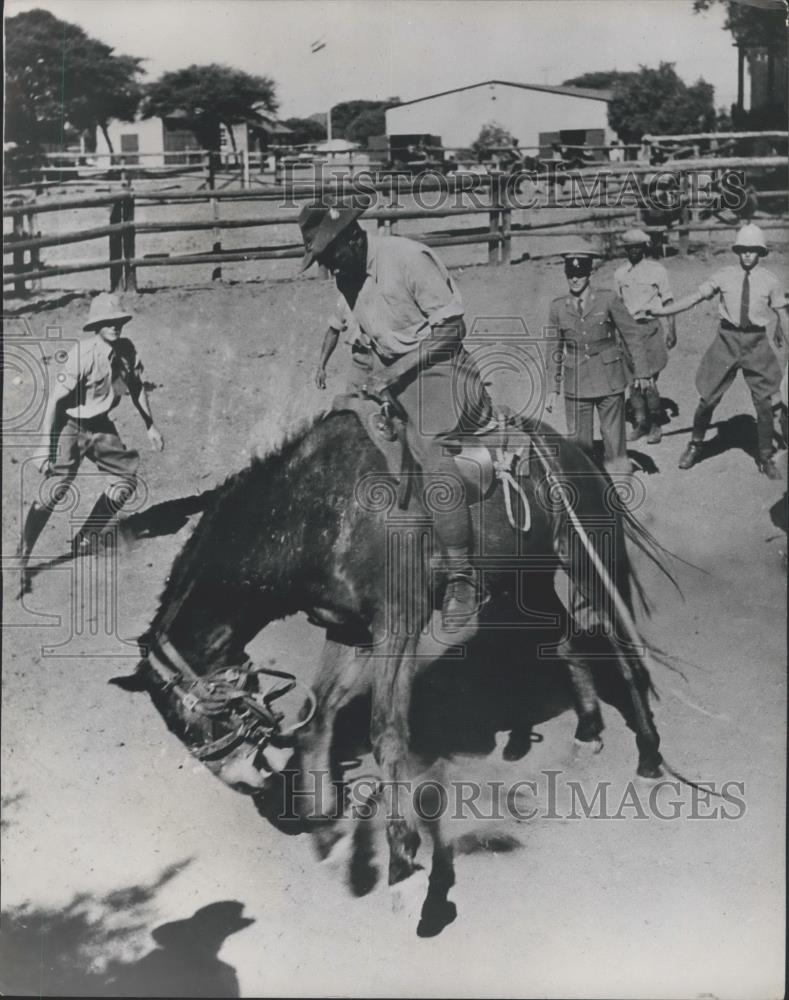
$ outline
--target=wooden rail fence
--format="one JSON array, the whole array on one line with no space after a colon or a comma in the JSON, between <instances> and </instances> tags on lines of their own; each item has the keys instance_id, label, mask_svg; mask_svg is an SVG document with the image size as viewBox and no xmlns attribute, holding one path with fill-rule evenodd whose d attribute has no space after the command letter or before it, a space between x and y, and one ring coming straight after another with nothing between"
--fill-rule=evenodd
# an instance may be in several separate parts
<instances>
[{"instance_id":1,"label":"wooden rail fence","mask_svg":"<svg viewBox=\"0 0 789 1000\"><path fill-rule=\"evenodd\" d=\"M5 236L4 255L12 257L12 263L3 267L3 283L21 297L38 290L43 279L63 275L107 269L111 290L136 290L138 268L156 266L214 265L212 278L221 278L221 263L299 258L303 252L301 240L232 250L222 249L222 232L284 225L296 227L299 201L320 196L322 192L343 196L354 193L352 182L336 182L325 188L296 184L261 190L134 191L129 185L117 192L78 198L46 199L4 207L3 216L12 220L12 232ZM607 250L626 227L624 220L639 213L634 191L618 208L590 208L558 220L513 224L512 211L523 207L512 199L511 179L504 175L475 174L423 181L416 185L413 179L394 175L365 189L380 196L379 205L365 212L363 219L376 221L379 230L391 234L398 222L419 219L448 219L479 215L487 216L486 226L429 233L419 237L430 246L487 245L489 264L509 263L514 239L581 235L601 237ZM691 173L706 173L737 166L787 168L787 157L764 157L745 161L735 158L670 162L659 167L630 164L611 164L599 169L570 171L547 180L553 200L548 207L571 207L560 195L564 184L602 178L623 190L637 178L654 177L656 173L678 174L678 190L687 190ZM193 232L211 231L211 252L137 255L136 234ZM109 207L109 224L42 236L35 226L40 214ZM41 262L41 251L51 247L92 241L108 238L108 256L50 266ZM138 206L187 204L206 201L211 207L211 218L203 220L170 219L140 222L135 213ZM675 229L679 234L679 252L687 252L689 233L714 233L737 229L737 225L707 224L692 219L684 208ZM222 217L222 204L240 202L279 202L291 209L237 219ZM395 207L395 196L418 194L422 197L435 193L475 200L471 203L408 208ZM764 229L788 229L788 221L760 222ZM545 185L546 175L523 175L522 179ZM668 226L642 226L650 232L666 233Z\"/></svg>"}]
</instances>

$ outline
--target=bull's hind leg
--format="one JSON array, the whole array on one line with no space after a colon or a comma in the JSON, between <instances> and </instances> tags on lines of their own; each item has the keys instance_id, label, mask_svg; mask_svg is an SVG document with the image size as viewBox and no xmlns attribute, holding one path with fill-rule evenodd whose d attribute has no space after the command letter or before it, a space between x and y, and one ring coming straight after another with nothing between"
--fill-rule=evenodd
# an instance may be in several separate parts
<instances>
[{"instance_id":1,"label":"bull's hind leg","mask_svg":"<svg viewBox=\"0 0 789 1000\"><path fill-rule=\"evenodd\" d=\"M658 778L662 775L662 757L659 751L660 740L648 702L649 678L644 668L638 663L631 665L635 690L643 708L640 713L634 705L633 693L623 678L616 662L617 651L611 650L610 657L601 658L593 663L595 685L601 698L619 711L629 729L634 732L639 756L637 772L641 777Z\"/></svg>"},{"instance_id":2,"label":"bull's hind leg","mask_svg":"<svg viewBox=\"0 0 789 1000\"><path fill-rule=\"evenodd\" d=\"M596 752L603 748L601 735L604 725L600 710L593 670L587 657L589 653L588 643L584 643L581 637L566 638L558 647L558 651L564 659L568 669L576 714L578 720L575 733L575 739L579 744L590 745Z\"/></svg>"}]
</instances>

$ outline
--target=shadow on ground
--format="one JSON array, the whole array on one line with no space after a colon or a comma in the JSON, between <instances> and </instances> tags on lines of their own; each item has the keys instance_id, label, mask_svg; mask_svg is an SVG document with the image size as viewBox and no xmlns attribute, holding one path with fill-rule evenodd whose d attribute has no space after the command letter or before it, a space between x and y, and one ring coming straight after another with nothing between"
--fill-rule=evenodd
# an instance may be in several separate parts
<instances>
[{"instance_id":1,"label":"shadow on ground","mask_svg":"<svg viewBox=\"0 0 789 1000\"><path fill-rule=\"evenodd\" d=\"M232 900L212 903L197 910L192 916L157 926L149 933L157 947L138 958L129 956L148 946L146 930L150 925L148 912L159 890L176 876L191 862L187 860L168 867L152 884L130 886L99 897L82 892L62 909L35 908L27 904L3 911L0 933L0 990L4 995L98 997L156 996L177 997L239 997L239 986L234 968L216 956L226 938L255 922L242 914L244 904Z\"/></svg>"}]
</instances>

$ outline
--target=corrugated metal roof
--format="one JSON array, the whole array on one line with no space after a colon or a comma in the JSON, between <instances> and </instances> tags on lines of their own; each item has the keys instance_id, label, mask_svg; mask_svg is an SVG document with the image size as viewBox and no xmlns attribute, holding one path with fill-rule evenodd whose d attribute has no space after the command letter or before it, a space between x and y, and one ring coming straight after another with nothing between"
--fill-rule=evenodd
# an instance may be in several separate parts
<instances>
[{"instance_id":1,"label":"corrugated metal roof","mask_svg":"<svg viewBox=\"0 0 789 1000\"><path fill-rule=\"evenodd\" d=\"M396 105L390 110L454 93L474 89L485 86L496 85L552 93L584 99L588 99L608 102L612 97L612 92L608 90L596 90L585 88L522 83L510 81L489 80L432 94Z\"/></svg>"}]
</instances>

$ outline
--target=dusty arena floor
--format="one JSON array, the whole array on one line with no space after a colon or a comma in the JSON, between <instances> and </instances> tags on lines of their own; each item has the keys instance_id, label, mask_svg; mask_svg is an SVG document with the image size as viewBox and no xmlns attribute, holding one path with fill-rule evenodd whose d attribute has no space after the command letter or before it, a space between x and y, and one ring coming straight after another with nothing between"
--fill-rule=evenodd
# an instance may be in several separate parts
<instances>
[{"instance_id":1,"label":"dusty arena floor","mask_svg":"<svg viewBox=\"0 0 789 1000\"><path fill-rule=\"evenodd\" d=\"M649 564L638 567L657 608L642 624L647 636L675 657L676 670L657 665L655 714L668 760L689 778L732 787L729 809L682 786L664 793L668 820L624 806L619 819L554 818L450 821L447 832L458 840L456 920L432 940L417 939L413 912L393 909L384 878L363 897L351 894L342 864L319 865L307 836L286 836L262 820L248 800L224 787L170 735L149 700L106 684L136 663L134 641L153 616L169 567L197 520L175 504L151 531L120 549L110 602L90 602L95 562L67 559L70 532L92 504L102 484L88 469L79 477L78 508L53 518L36 548L34 592L17 604L12 561L22 510L37 490L31 440L24 433L33 391L33 369L22 369L5 385L3 715L2 992L13 994L212 996L236 975L241 995L652 997L774 997L783 992L785 739L785 485L759 476L750 453L755 430L749 394L740 378L720 406L705 460L687 473L677 469L696 401L693 374L715 326L713 304L678 317L679 343L661 380L662 395L677 405L660 446L635 445L643 496L637 515L664 545L687 561L673 563L684 599ZM342 385L346 358L337 351L326 394L311 379L334 294L330 282L303 280L150 292L126 298L136 317L128 329L140 350L166 451L150 452L140 420L125 400L117 419L125 440L143 452L144 509L199 495L245 464L253 447L264 451L320 409ZM605 749L592 759L573 754L574 715L567 711L540 727L541 742L519 763L502 761L505 731L486 752L452 761L455 778L545 784L545 771L559 771L559 783L610 781L610 798L619 805L635 772L635 748L618 714L606 706ZM562 268L542 262L457 271L471 326L494 340L518 333L520 316L537 337L552 297L564 291ZM324 634L298 617L263 630L252 653L310 682ZM85 301L6 324L7 343L21 356L36 342L56 366L58 341L76 338L88 307ZM219 901L238 901L253 923L238 929L197 918L156 951L152 931ZM682 296L731 256L724 252L666 261L675 292ZM523 406L523 383L504 372L498 388L511 404ZM774 252L766 266L786 274L787 252ZM379 833L377 864L385 869L385 842ZM497 663L490 663L490 685L497 685Z\"/></svg>"}]
</instances>

